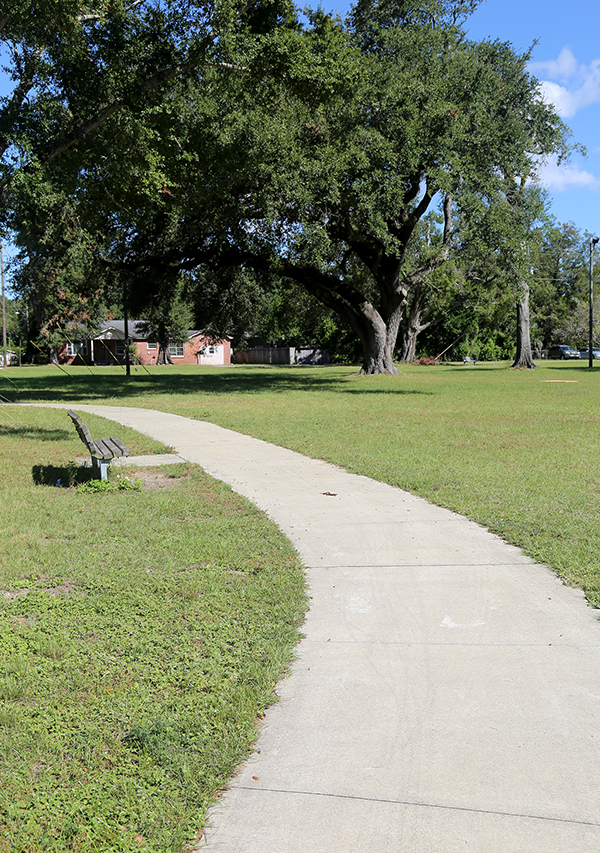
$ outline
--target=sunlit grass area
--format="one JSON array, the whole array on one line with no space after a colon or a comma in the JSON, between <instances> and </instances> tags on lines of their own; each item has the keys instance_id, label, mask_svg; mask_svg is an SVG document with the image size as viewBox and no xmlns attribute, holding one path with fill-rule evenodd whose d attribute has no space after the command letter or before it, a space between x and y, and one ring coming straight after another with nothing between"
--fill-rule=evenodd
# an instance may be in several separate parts
<instances>
[{"instance_id":1,"label":"sunlit grass area","mask_svg":"<svg viewBox=\"0 0 600 853\"><path fill-rule=\"evenodd\" d=\"M0 850L21 853L55 851L179 853L198 836L208 805L249 751L265 708L274 701L274 686L292 659L306 605L303 573L291 545L256 508L191 465L111 471L111 478L139 479L141 489L90 494L76 488L86 473L75 474L69 461L85 452L64 410L4 406L0 408L0 523L3 543L0 552ZM136 454L163 451L163 446L111 422L85 416L94 435L118 435Z\"/></svg>"},{"instance_id":2,"label":"sunlit grass area","mask_svg":"<svg viewBox=\"0 0 600 853\"><path fill-rule=\"evenodd\" d=\"M600 604L600 538L598 521L600 502L600 367L589 369L584 363L541 362L535 371L510 371L507 364L449 365L434 367L409 366L397 377L365 377L346 367L315 368L244 366L225 368L157 368L136 373L128 380L118 369L70 369L70 378L54 368L26 368L7 371L15 385L4 382L1 393L14 400L61 400L114 403L160 409L210 421L341 465L350 470L386 481L472 517L557 571L566 581L580 585L593 603Z\"/></svg>"}]
</instances>

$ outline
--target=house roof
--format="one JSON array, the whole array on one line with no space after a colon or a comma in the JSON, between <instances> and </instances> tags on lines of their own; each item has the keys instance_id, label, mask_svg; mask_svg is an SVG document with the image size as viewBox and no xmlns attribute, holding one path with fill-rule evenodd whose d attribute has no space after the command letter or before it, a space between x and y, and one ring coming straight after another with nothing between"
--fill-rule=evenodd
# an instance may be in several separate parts
<instances>
[{"instance_id":1,"label":"house roof","mask_svg":"<svg viewBox=\"0 0 600 853\"><path fill-rule=\"evenodd\" d=\"M94 336L93 340L108 339L115 339L124 340L125 336L124 324L124 320L111 320L102 322L99 328L99 332ZM129 337L139 340L154 340L143 331L146 325L146 321L136 320L128 320L128 331ZM192 338L200 336L205 333L201 330L188 330L187 336L188 340Z\"/></svg>"},{"instance_id":2,"label":"house roof","mask_svg":"<svg viewBox=\"0 0 600 853\"><path fill-rule=\"evenodd\" d=\"M100 323L99 333L94 336L94 339L102 339L114 337L123 340L125 336L125 325L124 320L111 320ZM130 337L141 339L147 339L147 336L142 334L142 330L143 326L142 321L130 320L128 323L128 332Z\"/></svg>"}]
</instances>

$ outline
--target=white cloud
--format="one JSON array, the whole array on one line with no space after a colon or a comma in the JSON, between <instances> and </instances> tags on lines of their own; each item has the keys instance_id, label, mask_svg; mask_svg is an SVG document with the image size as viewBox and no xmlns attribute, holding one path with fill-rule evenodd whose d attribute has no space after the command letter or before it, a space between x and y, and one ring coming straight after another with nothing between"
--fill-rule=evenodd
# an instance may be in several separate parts
<instances>
[{"instance_id":1,"label":"white cloud","mask_svg":"<svg viewBox=\"0 0 600 853\"><path fill-rule=\"evenodd\" d=\"M550 161L541 166L538 173L538 182L549 189L559 192L571 189L586 188L594 190L600 190L600 179L589 172L576 165L559 165L555 162Z\"/></svg>"},{"instance_id":2,"label":"white cloud","mask_svg":"<svg viewBox=\"0 0 600 853\"><path fill-rule=\"evenodd\" d=\"M536 76L546 75L553 79L567 79L573 76L577 73L579 67L576 59L570 48L564 47L556 60L549 60L529 63L529 70Z\"/></svg>"},{"instance_id":3,"label":"white cloud","mask_svg":"<svg viewBox=\"0 0 600 853\"><path fill-rule=\"evenodd\" d=\"M570 49L565 47L556 59L530 63L528 69L541 80L540 88L544 101L553 104L560 116L564 118L572 118L580 109L600 102L600 59L595 59L588 65L579 64Z\"/></svg>"},{"instance_id":4,"label":"white cloud","mask_svg":"<svg viewBox=\"0 0 600 853\"><path fill-rule=\"evenodd\" d=\"M574 108L572 94L564 87L556 83L548 81L542 81L540 84L540 90L543 100L546 104L554 106L557 113L563 118L570 118L577 112Z\"/></svg>"}]
</instances>

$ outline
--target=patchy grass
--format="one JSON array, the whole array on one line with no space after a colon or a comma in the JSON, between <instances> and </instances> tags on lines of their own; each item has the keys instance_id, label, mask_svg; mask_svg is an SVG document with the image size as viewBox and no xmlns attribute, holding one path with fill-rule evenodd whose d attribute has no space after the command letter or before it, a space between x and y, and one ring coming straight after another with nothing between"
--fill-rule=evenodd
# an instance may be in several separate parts
<instances>
[{"instance_id":1,"label":"patchy grass","mask_svg":"<svg viewBox=\"0 0 600 853\"><path fill-rule=\"evenodd\" d=\"M69 472L68 460L82 449L64 411L1 407L0 412L0 524L3 533L0 572L0 850L13 853L133 851L181 851L200 831L208 805L252 746L258 720L274 698L273 687L291 659L306 606L304 580L295 552L276 528L258 510L194 466L180 465L159 469L111 472L112 483L127 476L140 479L142 489L81 494L67 482L36 477L36 470ZM156 443L118 429L117 433L137 454L157 448ZM87 416L93 434L115 434L115 425Z\"/></svg>"},{"instance_id":2,"label":"patchy grass","mask_svg":"<svg viewBox=\"0 0 600 853\"><path fill-rule=\"evenodd\" d=\"M113 369L70 369L70 379L54 368L26 368L3 371L15 384L5 381L3 394L14 400L63 400L145 406L210 421L341 465L346 468L396 485L472 517L554 569L567 582L581 586L591 602L600 605L600 369L583 363L541 362L536 371L510 371L506 364L452 365L436 367L407 366L398 377L363 377L351 368L289 368L256 366L225 368L154 368L127 379Z\"/></svg>"}]
</instances>

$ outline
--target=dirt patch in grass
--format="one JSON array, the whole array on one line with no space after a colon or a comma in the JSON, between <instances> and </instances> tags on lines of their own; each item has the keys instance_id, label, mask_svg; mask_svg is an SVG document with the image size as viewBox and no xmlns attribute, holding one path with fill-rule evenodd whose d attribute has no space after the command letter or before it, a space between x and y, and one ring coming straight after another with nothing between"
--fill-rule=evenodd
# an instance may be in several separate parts
<instances>
[{"instance_id":1,"label":"dirt patch in grass","mask_svg":"<svg viewBox=\"0 0 600 853\"><path fill-rule=\"evenodd\" d=\"M41 588L41 590L51 596L68 596L85 594L85 591L75 581L69 580L54 586L45 586L50 579L43 577L37 581L37 585ZM29 587L16 590L0 590L0 595L7 601L11 602L28 596L30 589Z\"/></svg>"},{"instance_id":2,"label":"dirt patch in grass","mask_svg":"<svg viewBox=\"0 0 600 853\"><path fill-rule=\"evenodd\" d=\"M73 580L68 579L61 583L54 586L45 586L48 582L48 578L40 578L37 583L41 587L43 591L52 596L63 596L80 595L85 594L85 590L82 589L80 584Z\"/></svg>"},{"instance_id":3,"label":"dirt patch in grass","mask_svg":"<svg viewBox=\"0 0 600 853\"><path fill-rule=\"evenodd\" d=\"M27 596L29 591L28 587L23 589L15 590L0 590L0 594L5 600L10 601L14 601L19 599L19 598Z\"/></svg>"},{"instance_id":4,"label":"dirt patch in grass","mask_svg":"<svg viewBox=\"0 0 600 853\"><path fill-rule=\"evenodd\" d=\"M161 471L156 471L141 471L135 475L135 479L141 481L142 485L142 490L149 491L160 489L172 489L177 487L187 478L183 477L173 477Z\"/></svg>"}]
</instances>

